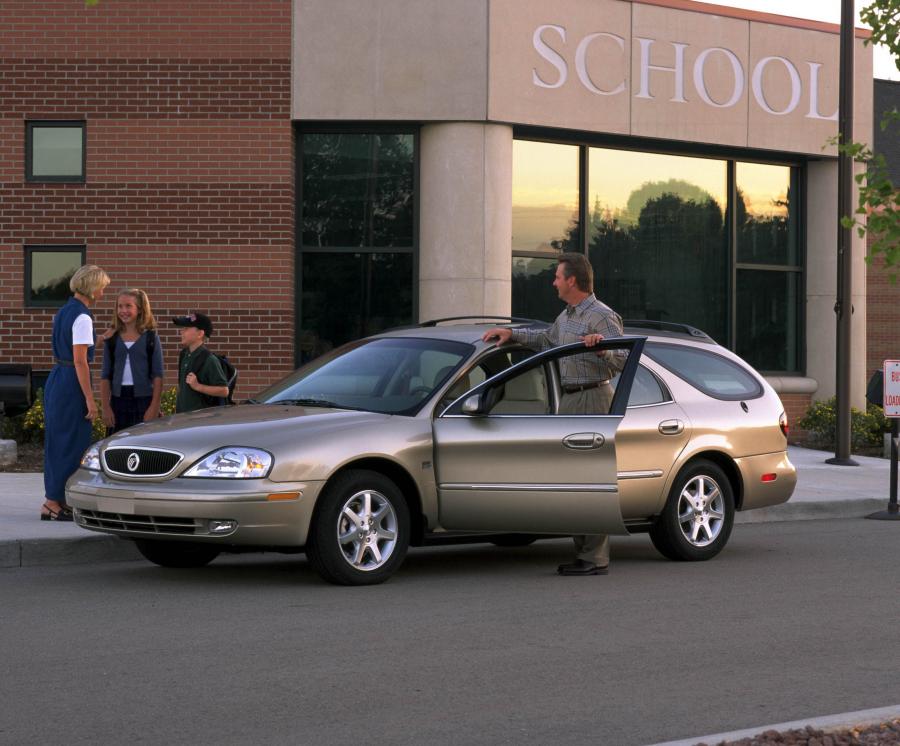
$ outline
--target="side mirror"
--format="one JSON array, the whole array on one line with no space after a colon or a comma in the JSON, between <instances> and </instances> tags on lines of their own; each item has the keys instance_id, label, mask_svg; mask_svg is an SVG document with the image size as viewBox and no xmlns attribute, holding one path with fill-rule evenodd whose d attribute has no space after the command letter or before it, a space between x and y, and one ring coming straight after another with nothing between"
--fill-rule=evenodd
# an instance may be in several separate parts
<instances>
[{"instance_id":1,"label":"side mirror","mask_svg":"<svg viewBox=\"0 0 900 746\"><path fill-rule=\"evenodd\" d=\"M479 415L483 413L481 397L479 394L474 394L465 399L462 405L462 413L469 415Z\"/></svg>"}]
</instances>

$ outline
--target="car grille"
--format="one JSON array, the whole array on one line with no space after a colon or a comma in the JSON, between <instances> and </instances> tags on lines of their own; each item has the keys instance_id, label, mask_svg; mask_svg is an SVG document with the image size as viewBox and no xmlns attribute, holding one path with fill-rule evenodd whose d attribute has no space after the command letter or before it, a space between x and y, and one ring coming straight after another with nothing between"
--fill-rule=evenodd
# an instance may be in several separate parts
<instances>
[{"instance_id":1,"label":"car grille","mask_svg":"<svg viewBox=\"0 0 900 746\"><path fill-rule=\"evenodd\" d=\"M76 517L78 524L86 528L99 529L113 531L125 531L152 534L178 534L183 535L206 534L205 521L201 523L192 518L182 518L141 515L131 515L90 510L76 509Z\"/></svg>"},{"instance_id":2,"label":"car grille","mask_svg":"<svg viewBox=\"0 0 900 746\"><path fill-rule=\"evenodd\" d=\"M158 477L167 475L172 472L182 459L183 455L173 452L154 449L118 447L107 448L104 454L104 459L106 470L111 473L128 477L143 476L153 476Z\"/></svg>"}]
</instances>

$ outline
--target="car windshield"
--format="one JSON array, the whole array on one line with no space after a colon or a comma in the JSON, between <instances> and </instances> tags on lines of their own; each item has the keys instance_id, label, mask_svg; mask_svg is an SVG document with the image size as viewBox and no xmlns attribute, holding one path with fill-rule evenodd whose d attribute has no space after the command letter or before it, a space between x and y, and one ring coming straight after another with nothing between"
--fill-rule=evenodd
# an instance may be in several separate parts
<instances>
[{"instance_id":1,"label":"car windshield","mask_svg":"<svg viewBox=\"0 0 900 746\"><path fill-rule=\"evenodd\" d=\"M474 348L468 344L443 340L419 338L375 338L347 344L312 361L254 398L256 402L264 404L282 403L308 407L315 406L350 409L412 416L473 352Z\"/></svg>"}]
</instances>

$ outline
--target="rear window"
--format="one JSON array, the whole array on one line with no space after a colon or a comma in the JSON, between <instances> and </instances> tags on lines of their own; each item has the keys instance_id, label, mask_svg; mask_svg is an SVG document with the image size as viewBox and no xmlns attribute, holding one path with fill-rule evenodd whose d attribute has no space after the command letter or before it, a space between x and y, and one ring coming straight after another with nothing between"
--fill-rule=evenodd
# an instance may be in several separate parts
<instances>
[{"instance_id":1,"label":"rear window","mask_svg":"<svg viewBox=\"0 0 900 746\"><path fill-rule=\"evenodd\" d=\"M643 353L709 396L722 400L740 400L756 398L763 394L762 386L752 373L738 364L711 351L678 345L672 345L647 342Z\"/></svg>"}]
</instances>

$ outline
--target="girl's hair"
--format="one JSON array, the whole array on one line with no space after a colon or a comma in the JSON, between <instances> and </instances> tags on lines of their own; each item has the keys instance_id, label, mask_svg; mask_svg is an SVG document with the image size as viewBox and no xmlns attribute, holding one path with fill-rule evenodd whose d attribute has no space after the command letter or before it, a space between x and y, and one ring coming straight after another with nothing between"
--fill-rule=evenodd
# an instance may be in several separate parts
<instances>
[{"instance_id":1,"label":"girl's hair","mask_svg":"<svg viewBox=\"0 0 900 746\"><path fill-rule=\"evenodd\" d=\"M117 307L119 298L124 295L132 297L138 310L136 322L137 331L140 333L150 330L155 330L157 325L151 309L150 302L146 292L138 288L127 288L119 291L117 295L116 311L114 313L114 323L115 331L120 334L125 331L125 324L118 318Z\"/></svg>"},{"instance_id":2,"label":"girl's hair","mask_svg":"<svg viewBox=\"0 0 900 746\"><path fill-rule=\"evenodd\" d=\"M74 293L78 293L94 301L94 293L98 290L104 288L110 283L110 279L106 272L96 265L83 265L74 273L69 283L70 290Z\"/></svg>"}]
</instances>

